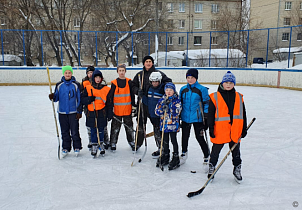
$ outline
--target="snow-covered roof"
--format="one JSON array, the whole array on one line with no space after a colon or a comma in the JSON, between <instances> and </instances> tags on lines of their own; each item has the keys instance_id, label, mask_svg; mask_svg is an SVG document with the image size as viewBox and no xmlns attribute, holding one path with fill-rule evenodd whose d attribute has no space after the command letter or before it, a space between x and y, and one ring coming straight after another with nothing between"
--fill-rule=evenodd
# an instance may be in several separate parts
<instances>
[{"instance_id":1,"label":"snow-covered roof","mask_svg":"<svg viewBox=\"0 0 302 210\"><path fill-rule=\"evenodd\" d=\"M170 52L165 53L167 52L158 52L158 59L165 59L167 54L167 59L184 59L184 51L168 51ZM155 53L153 53L149 56L153 56L151 57L155 58Z\"/></svg>"},{"instance_id":2,"label":"snow-covered roof","mask_svg":"<svg viewBox=\"0 0 302 210\"><path fill-rule=\"evenodd\" d=\"M279 48L274 50L273 49L273 53L276 53L274 54L279 53L287 53L289 52L289 48ZM300 47L291 47L290 50L291 53L297 52L301 52L302 50L302 46Z\"/></svg>"},{"instance_id":3,"label":"snow-covered roof","mask_svg":"<svg viewBox=\"0 0 302 210\"><path fill-rule=\"evenodd\" d=\"M193 59L200 59L201 57L208 58L209 56L209 49L200 49L198 50L188 50L188 58ZM220 58L227 58L227 49L211 49L211 57ZM229 58L234 57L243 57L247 56L241 51L237 49L229 49L229 53L228 56ZM184 53L187 54L187 50L185 50Z\"/></svg>"},{"instance_id":4,"label":"snow-covered roof","mask_svg":"<svg viewBox=\"0 0 302 210\"><path fill-rule=\"evenodd\" d=\"M5 54L4 55L4 61L11 61L22 62L21 58L15 55ZM0 57L0 62L3 61L3 58L1 54Z\"/></svg>"}]
</instances>

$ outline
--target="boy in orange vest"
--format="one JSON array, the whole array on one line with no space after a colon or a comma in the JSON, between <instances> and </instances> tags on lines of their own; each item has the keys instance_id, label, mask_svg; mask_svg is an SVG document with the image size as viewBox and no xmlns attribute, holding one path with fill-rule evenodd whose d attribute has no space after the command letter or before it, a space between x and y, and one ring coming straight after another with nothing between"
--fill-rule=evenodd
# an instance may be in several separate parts
<instances>
[{"instance_id":1,"label":"boy in orange vest","mask_svg":"<svg viewBox=\"0 0 302 210\"><path fill-rule=\"evenodd\" d=\"M82 104L86 105L88 110L86 121L86 126L90 127L91 131L91 140L92 146L91 151L91 155L95 157L97 154L98 147L100 150L100 154L103 156L105 152L103 144L104 136L104 129L107 125L107 121L111 120L113 116L113 110L112 112L113 107L111 102L108 96L110 89L107 85L102 84L103 78L101 71L95 70L92 76L92 85L87 85L82 94L81 98ZM99 138L98 140L97 128L99 132ZM98 141L101 141L99 146ZM96 129L96 124L98 125ZM96 122L97 119L97 123Z\"/></svg>"},{"instance_id":2,"label":"boy in orange vest","mask_svg":"<svg viewBox=\"0 0 302 210\"><path fill-rule=\"evenodd\" d=\"M208 179L213 173L219 157L219 154L225 143L229 143L230 148L242 138L244 138L247 134L246 127L247 129L247 124L245 107L243 97L243 95L237 92L234 87L236 83L236 79L234 75L229 70L223 77L222 81L219 86L217 92L210 94L210 100L208 114L208 122L210 137L213 144L212 149L210 156L210 162L209 164ZM234 166L233 173L235 179L239 184L242 180L241 169L240 144L239 142L238 144L232 152L232 161Z\"/></svg>"},{"instance_id":3,"label":"boy in orange vest","mask_svg":"<svg viewBox=\"0 0 302 210\"><path fill-rule=\"evenodd\" d=\"M109 93L109 97L112 102L113 100L114 110L114 114L115 118L119 119L119 121L115 119L112 120L110 137L110 143L111 151L114 152L116 151L116 146L121 126L121 120L125 125L125 129L128 143L134 152L135 148L134 137L133 130L129 129L133 127L132 115L132 105L135 105L135 98L132 92L132 83L131 79L125 77L126 69L126 64L120 64L117 68L118 78L112 81L111 82L111 89Z\"/></svg>"}]
</instances>

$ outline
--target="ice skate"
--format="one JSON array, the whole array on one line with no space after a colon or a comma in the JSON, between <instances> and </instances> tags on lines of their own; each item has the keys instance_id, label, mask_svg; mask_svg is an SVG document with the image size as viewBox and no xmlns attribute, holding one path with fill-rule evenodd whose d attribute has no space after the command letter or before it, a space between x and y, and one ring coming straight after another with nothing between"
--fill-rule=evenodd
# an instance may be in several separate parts
<instances>
[{"instance_id":1,"label":"ice skate","mask_svg":"<svg viewBox=\"0 0 302 210\"><path fill-rule=\"evenodd\" d=\"M210 163L209 162L208 176L208 180L214 172L215 170L215 166L214 166ZM211 182L213 181L214 177L213 175Z\"/></svg>"},{"instance_id":2,"label":"ice skate","mask_svg":"<svg viewBox=\"0 0 302 210\"><path fill-rule=\"evenodd\" d=\"M204 157L203 168L204 172L207 173L208 173L209 169L208 162L209 164L209 157L205 158Z\"/></svg>"},{"instance_id":3,"label":"ice skate","mask_svg":"<svg viewBox=\"0 0 302 210\"><path fill-rule=\"evenodd\" d=\"M110 143L108 142L104 142L103 145L105 150L108 150L110 146Z\"/></svg>"},{"instance_id":4,"label":"ice skate","mask_svg":"<svg viewBox=\"0 0 302 210\"><path fill-rule=\"evenodd\" d=\"M242 182L241 169L241 164L237 166L234 166L233 173L235 181L239 184Z\"/></svg>"},{"instance_id":5,"label":"ice skate","mask_svg":"<svg viewBox=\"0 0 302 210\"><path fill-rule=\"evenodd\" d=\"M129 146L131 147L132 151L135 151L135 143L132 141L133 142L129 142Z\"/></svg>"},{"instance_id":6,"label":"ice skate","mask_svg":"<svg viewBox=\"0 0 302 210\"><path fill-rule=\"evenodd\" d=\"M181 156L180 157L180 165L183 165L186 161L186 160L188 157L188 152L182 152Z\"/></svg>"},{"instance_id":7,"label":"ice skate","mask_svg":"<svg viewBox=\"0 0 302 210\"><path fill-rule=\"evenodd\" d=\"M96 144L92 144L91 153L92 156L95 157L97 156L98 145Z\"/></svg>"},{"instance_id":8,"label":"ice skate","mask_svg":"<svg viewBox=\"0 0 302 210\"><path fill-rule=\"evenodd\" d=\"M178 153L173 153L173 155L172 159L169 164L168 168L169 170L173 170L179 167L180 165L180 161Z\"/></svg>"},{"instance_id":9,"label":"ice skate","mask_svg":"<svg viewBox=\"0 0 302 210\"><path fill-rule=\"evenodd\" d=\"M62 158L63 158L69 154L67 153L69 153L67 149L63 149L61 153L62 155L61 154Z\"/></svg>"},{"instance_id":10,"label":"ice skate","mask_svg":"<svg viewBox=\"0 0 302 210\"><path fill-rule=\"evenodd\" d=\"M78 157L79 153L80 153L80 149L74 149L75 156Z\"/></svg>"},{"instance_id":11,"label":"ice skate","mask_svg":"<svg viewBox=\"0 0 302 210\"><path fill-rule=\"evenodd\" d=\"M113 143L111 145L111 150L114 154L116 151L116 145L117 144Z\"/></svg>"},{"instance_id":12,"label":"ice skate","mask_svg":"<svg viewBox=\"0 0 302 210\"><path fill-rule=\"evenodd\" d=\"M159 158L158 157L160 154L160 150L158 149L159 150L155 151L151 154L153 159Z\"/></svg>"},{"instance_id":13,"label":"ice skate","mask_svg":"<svg viewBox=\"0 0 302 210\"><path fill-rule=\"evenodd\" d=\"M159 156L157 160L156 167L159 167L164 166L168 164L169 164L170 155L168 154L162 154L162 156Z\"/></svg>"},{"instance_id":14,"label":"ice skate","mask_svg":"<svg viewBox=\"0 0 302 210\"><path fill-rule=\"evenodd\" d=\"M90 141L89 144L87 146L89 150L90 151L91 151L92 145L92 143Z\"/></svg>"}]
</instances>

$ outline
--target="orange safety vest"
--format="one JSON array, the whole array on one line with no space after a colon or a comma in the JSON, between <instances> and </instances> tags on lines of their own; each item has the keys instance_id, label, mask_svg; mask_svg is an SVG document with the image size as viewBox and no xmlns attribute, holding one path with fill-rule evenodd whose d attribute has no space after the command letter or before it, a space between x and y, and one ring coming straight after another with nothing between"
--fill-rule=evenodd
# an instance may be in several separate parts
<instances>
[{"instance_id":1,"label":"orange safety vest","mask_svg":"<svg viewBox=\"0 0 302 210\"><path fill-rule=\"evenodd\" d=\"M85 80L85 82L84 80L82 84L84 89L89 85L91 85L90 81L89 80Z\"/></svg>"},{"instance_id":2,"label":"orange safety vest","mask_svg":"<svg viewBox=\"0 0 302 210\"><path fill-rule=\"evenodd\" d=\"M216 108L214 132L215 138L210 138L212 143L219 144L230 143L228 142L233 141L236 143L240 140L242 132L244 120L243 119L243 95L237 92L235 92L235 101L233 113L233 122L231 126L230 121L230 117L228 108L223 98L219 92L216 92L209 95L212 101Z\"/></svg>"},{"instance_id":3,"label":"orange safety vest","mask_svg":"<svg viewBox=\"0 0 302 210\"><path fill-rule=\"evenodd\" d=\"M114 94L114 101L113 99L114 107L114 114L118 116L127 116L131 114L132 108L130 92L129 81L131 79L127 78L126 79L126 86L123 88L118 87L117 81L116 79L110 82L116 86L116 88Z\"/></svg>"},{"instance_id":4,"label":"orange safety vest","mask_svg":"<svg viewBox=\"0 0 302 210\"><path fill-rule=\"evenodd\" d=\"M91 91L92 90L94 96L96 97L94 102L95 106L95 110L100 110L104 108L106 103L107 96L110 90L110 87L106 86L105 86L101 89L96 89L91 86L92 85L87 85L89 86L86 86L86 91L87 89L88 96L92 96ZM92 103L87 106L89 111L94 111L93 103Z\"/></svg>"}]
</instances>

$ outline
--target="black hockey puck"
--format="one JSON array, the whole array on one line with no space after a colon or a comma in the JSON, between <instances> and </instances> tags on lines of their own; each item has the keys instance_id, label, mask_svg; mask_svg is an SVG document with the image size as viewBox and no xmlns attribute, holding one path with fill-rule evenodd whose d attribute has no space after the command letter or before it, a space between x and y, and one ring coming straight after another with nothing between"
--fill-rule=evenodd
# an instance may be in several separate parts
<instances>
[{"instance_id":1,"label":"black hockey puck","mask_svg":"<svg viewBox=\"0 0 302 210\"><path fill-rule=\"evenodd\" d=\"M196 173L196 171L192 170L191 169L191 173Z\"/></svg>"}]
</instances>

